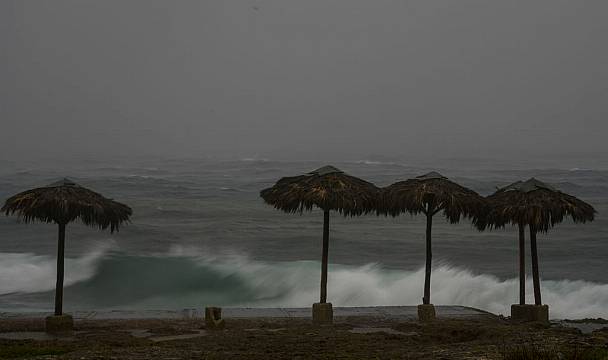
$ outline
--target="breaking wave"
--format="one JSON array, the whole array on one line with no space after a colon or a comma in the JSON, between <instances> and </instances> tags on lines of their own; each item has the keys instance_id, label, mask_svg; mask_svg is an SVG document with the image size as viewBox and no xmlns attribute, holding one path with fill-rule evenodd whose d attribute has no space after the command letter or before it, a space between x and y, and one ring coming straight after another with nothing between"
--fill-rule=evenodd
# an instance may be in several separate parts
<instances>
[{"instance_id":1,"label":"breaking wave","mask_svg":"<svg viewBox=\"0 0 608 360\"><path fill-rule=\"evenodd\" d=\"M174 309L209 305L265 307L281 306L294 307L306 307L318 300L320 263L314 261L272 262L253 261L245 256L232 255L210 256L200 251L178 248L167 254L150 256L127 255L104 248L79 258L66 260L66 284L65 297L67 310L86 309ZM424 273L423 269L411 271L385 269L379 265L348 266L330 265L328 294L330 301L336 306L411 305L420 304ZM441 265L434 269L432 280L432 302L436 304L470 306L499 314L509 315L510 304L516 302L518 295L518 279L502 280L492 275L478 274L456 267ZM22 304L37 296L47 299L53 290L55 281L55 257L29 254L0 253L0 308L3 296L19 297ZM599 284L583 281L542 281L544 302L550 305L552 318L608 317L608 284ZM532 301L532 283L528 281L528 301Z\"/></svg>"},{"instance_id":2,"label":"breaking wave","mask_svg":"<svg viewBox=\"0 0 608 360\"><path fill-rule=\"evenodd\" d=\"M56 277L56 257L44 255L37 255L30 253L0 253L0 296L13 293L28 293L45 291L54 289ZM65 261L65 266L67 270L64 281L65 287L88 279L95 275L97 263L109 249L108 245L99 248L80 258L74 259L67 258Z\"/></svg>"}]
</instances>

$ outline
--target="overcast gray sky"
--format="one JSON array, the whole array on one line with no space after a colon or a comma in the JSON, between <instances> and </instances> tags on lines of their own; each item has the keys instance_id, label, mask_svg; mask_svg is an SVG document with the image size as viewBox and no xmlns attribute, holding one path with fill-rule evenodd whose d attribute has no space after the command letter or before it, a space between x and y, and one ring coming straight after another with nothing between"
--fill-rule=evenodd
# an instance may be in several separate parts
<instances>
[{"instance_id":1,"label":"overcast gray sky","mask_svg":"<svg viewBox=\"0 0 608 360\"><path fill-rule=\"evenodd\" d=\"M399 157L472 156L520 157L581 155L598 156L608 153L608 0L528 0L389 0L117 1L44 1L4 0L0 4L0 159L29 159L77 154L111 156L119 154L185 156L221 156L293 158L342 157L353 159L375 153Z\"/></svg>"}]
</instances>

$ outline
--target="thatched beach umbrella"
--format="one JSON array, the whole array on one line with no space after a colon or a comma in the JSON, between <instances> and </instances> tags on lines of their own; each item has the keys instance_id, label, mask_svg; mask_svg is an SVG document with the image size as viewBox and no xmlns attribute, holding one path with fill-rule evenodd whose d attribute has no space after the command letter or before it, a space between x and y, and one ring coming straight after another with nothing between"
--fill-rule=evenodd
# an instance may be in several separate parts
<instances>
[{"instance_id":1,"label":"thatched beach umbrella","mask_svg":"<svg viewBox=\"0 0 608 360\"><path fill-rule=\"evenodd\" d=\"M67 179L64 179L45 187L37 188L20 193L8 199L0 211L7 215L15 214L26 223L37 221L58 224L57 280L56 284L55 311L56 316L62 316L64 268L64 254L66 225L75 220L80 220L83 224L101 229L105 229L109 227L111 232L117 231L121 224L128 221L133 211L127 206L106 198Z\"/></svg>"},{"instance_id":2,"label":"thatched beach umbrella","mask_svg":"<svg viewBox=\"0 0 608 360\"><path fill-rule=\"evenodd\" d=\"M327 276L329 233L329 219L330 211L336 211L346 216L353 216L376 211L379 189L374 185L361 179L351 176L332 166L326 166L304 175L282 178L272 187L261 191L261 196L265 202L280 210L290 213L301 213L305 210L309 211L316 207L322 209L324 213L323 242L321 288L320 303L326 303L327 297Z\"/></svg>"},{"instance_id":3,"label":"thatched beach umbrella","mask_svg":"<svg viewBox=\"0 0 608 360\"><path fill-rule=\"evenodd\" d=\"M486 227L503 227L507 224L517 225L519 229L520 274L520 305L525 305L525 227L529 228L530 236L535 305L542 305L538 261L538 256L536 236L538 232L546 232L555 225L562 222L568 215L576 223L583 223L593 220L596 212L591 205L573 196L566 194L543 182L532 178L525 182L517 182L503 188L487 198L491 209L479 224L480 230Z\"/></svg>"},{"instance_id":4,"label":"thatched beach umbrella","mask_svg":"<svg viewBox=\"0 0 608 360\"><path fill-rule=\"evenodd\" d=\"M475 223L486 207L486 200L475 192L451 181L437 172L430 173L411 179L395 183L382 190L382 199L379 212L395 216L405 212L415 215L422 213L427 217L426 236L426 265L423 304L430 305L430 288L432 257L431 237L433 216L440 212L452 223L458 223L462 217L472 218ZM433 318L433 313L428 315Z\"/></svg>"}]
</instances>

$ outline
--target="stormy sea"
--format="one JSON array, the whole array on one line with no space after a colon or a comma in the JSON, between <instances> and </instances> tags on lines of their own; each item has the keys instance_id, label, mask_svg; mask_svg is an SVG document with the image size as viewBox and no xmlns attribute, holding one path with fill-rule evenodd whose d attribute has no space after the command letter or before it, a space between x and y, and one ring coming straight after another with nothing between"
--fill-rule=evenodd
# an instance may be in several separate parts
<instances>
[{"instance_id":1,"label":"stormy sea","mask_svg":"<svg viewBox=\"0 0 608 360\"><path fill-rule=\"evenodd\" d=\"M255 158L228 160L200 159L130 160L119 161L73 160L58 165L0 161L0 199L66 177L134 208L132 222L113 234L74 223L67 227L65 310L146 310L192 308L208 305L260 307L306 307L318 300L323 213L285 214L263 203L258 193L281 177L305 173L326 164L314 161L279 161ZM486 196L498 187L534 176L591 203L598 212L595 222L577 225L567 221L539 237L540 265L544 302L550 304L552 318L608 317L608 170L555 166L536 168L527 165L448 161L436 167L412 165L404 161L366 160L331 163L344 171L382 186L434 170ZM328 299L336 306L415 305L421 302L424 272L424 218L406 215L395 218L372 215L351 218L332 213L331 221ZM465 305L508 316L509 306L518 300L517 233L516 228L479 232L466 220L453 226L438 216L434 225L432 299L433 304ZM23 224L14 217L1 216L0 221L0 312L51 311L55 281L56 226L49 224ZM531 276L527 284L528 301L532 301Z\"/></svg>"}]
</instances>

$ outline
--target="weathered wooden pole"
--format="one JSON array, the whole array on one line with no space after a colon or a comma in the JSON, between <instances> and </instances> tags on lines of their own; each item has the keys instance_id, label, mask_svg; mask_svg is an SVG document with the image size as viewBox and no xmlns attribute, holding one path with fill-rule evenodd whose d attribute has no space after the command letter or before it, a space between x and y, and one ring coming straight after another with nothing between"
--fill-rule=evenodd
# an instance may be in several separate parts
<instances>
[{"instance_id":1,"label":"weathered wooden pole","mask_svg":"<svg viewBox=\"0 0 608 360\"><path fill-rule=\"evenodd\" d=\"M525 283L526 279L525 266L525 227L521 224L519 224L519 285L520 289L519 293L520 305L524 305L526 301L525 298Z\"/></svg>"},{"instance_id":2,"label":"weathered wooden pole","mask_svg":"<svg viewBox=\"0 0 608 360\"><path fill-rule=\"evenodd\" d=\"M323 238L322 263L321 282L320 303L326 303L327 299L327 287L328 265L328 257L329 235L329 210L324 210Z\"/></svg>"},{"instance_id":3,"label":"weathered wooden pole","mask_svg":"<svg viewBox=\"0 0 608 360\"><path fill-rule=\"evenodd\" d=\"M432 218L434 209L430 203L427 207L426 217L427 215L426 240L426 255L425 278L423 304L430 304L430 286L431 278L432 256L432 245L431 241L432 229Z\"/></svg>"},{"instance_id":4,"label":"weathered wooden pole","mask_svg":"<svg viewBox=\"0 0 608 360\"><path fill-rule=\"evenodd\" d=\"M65 240L65 236L66 224L59 224L58 237L57 265L57 274L55 297L55 315L58 316L62 315L63 293L64 271L64 260Z\"/></svg>"},{"instance_id":5,"label":"weathered wooden pole","mask_svg":"<svg viewBox=\"0 0 608 360\"><path fill-rule=\"evenodd\" d=\"M530 236L531 248L532 268L534 289L535 305L542 305L540 283L539 269L538 258L537 246L536 235L536 230L533 225L530 225Z\"/></svg>"}]
</instances>

